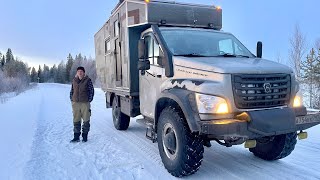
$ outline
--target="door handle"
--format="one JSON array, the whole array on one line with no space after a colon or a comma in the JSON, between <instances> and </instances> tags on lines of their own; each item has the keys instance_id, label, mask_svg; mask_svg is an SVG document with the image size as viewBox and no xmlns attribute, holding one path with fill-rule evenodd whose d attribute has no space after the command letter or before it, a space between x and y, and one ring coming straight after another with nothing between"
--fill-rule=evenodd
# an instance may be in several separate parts
<instances>
[{"instance_id":1,"label":"door handle","mask_svg":"<svg viewBox=\"0 0 320 180\"><path fill-rule=\"evenodd\" d=\"M160 78L162 77L162 75L158 75L155 77Z\"/></svg>"}]
</instances>

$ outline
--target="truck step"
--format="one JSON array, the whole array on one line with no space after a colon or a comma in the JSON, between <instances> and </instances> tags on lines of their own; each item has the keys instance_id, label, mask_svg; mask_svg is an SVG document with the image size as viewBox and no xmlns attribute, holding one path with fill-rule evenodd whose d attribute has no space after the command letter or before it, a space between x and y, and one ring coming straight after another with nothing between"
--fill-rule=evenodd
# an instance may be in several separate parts
<instances>
[{"instance_id":1,"label":"truck step","mask_svg":"<svg viewBox=\"0 0 320 180\"><path fill-rule=\"evenodd\" d=\"M137 119L136 122L144 126L149 129L149 128L152 129L153 128L153 124L154 122L150 120L146 119Z\"/></svg>"},{"instance_id":2,"label":"truck step","mask_svg":"<svg viewBox=\"0 0 320 180\"><path fill-rule=\"evenodd\" d=\"M136 122L146 127L147 128L146 131L146 137L154 143L157 141L156 133L153 127L154 122L150 120L146 119L137 119Z\"/></svg>"},{"instance_id":3,"label":"truck step","mask_svg":"<svg viewBox=\"0 0 320 180\"><path fill-rule=\"evenodd\" d=\"M153 128L147 128L146 131L146 138L152 141L152 143L158 142L157 141L157 135Z\"/></svg>"}]
</instances>

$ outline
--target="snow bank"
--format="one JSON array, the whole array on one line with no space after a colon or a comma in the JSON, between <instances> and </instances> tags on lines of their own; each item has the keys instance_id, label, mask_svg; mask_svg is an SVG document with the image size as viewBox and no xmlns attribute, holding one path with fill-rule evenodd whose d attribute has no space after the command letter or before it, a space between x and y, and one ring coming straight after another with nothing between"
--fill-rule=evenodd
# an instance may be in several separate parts
<instances>
[{"instance_id":1,"label":"snow bank","mask_svg":"<svg viewBox=\"0 0 320 180\"><path fill-rule=\"evenodd\" d=\"M34 134L36 127L36 121L39 117L40 110L39 107L41 103L42 96L39 94L37 89L32 89L23 93L18 96L14 97L15 93L11 93L4 96L12 98L4 104L0 104L1 129L0 132L1 141L0 156L0 179L23 179L23 168L27 162L30 158L32 143Z\"/></svg>"}]
</instances>

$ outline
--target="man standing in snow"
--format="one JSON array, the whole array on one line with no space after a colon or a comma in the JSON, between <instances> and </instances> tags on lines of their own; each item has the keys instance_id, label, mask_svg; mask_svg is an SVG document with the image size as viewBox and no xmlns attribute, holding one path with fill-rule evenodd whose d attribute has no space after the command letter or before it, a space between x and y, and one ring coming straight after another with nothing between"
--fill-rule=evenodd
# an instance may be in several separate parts
<instances>
[{"instance_id":1,"label":"man standing in snow","mask_svg":"<svg viewBox=\"0 0 320 180\"><path fill-rule=\"evenodd\" d=\"M88 133L90 129L90 119L91 113L90 104L93 99L94 95L94 88L91 80L85 73L85 69L81 66L77 68L77 73L74 79L73 80L71 89L70 94L70 99L72 103L73 116L74 132L74 138L70 141L73 142L78 142L81 140L79 139L81 132L81 118L83 121L82 130L82 134L83 142L87 142Z\"/></svg>"}]
</instances>

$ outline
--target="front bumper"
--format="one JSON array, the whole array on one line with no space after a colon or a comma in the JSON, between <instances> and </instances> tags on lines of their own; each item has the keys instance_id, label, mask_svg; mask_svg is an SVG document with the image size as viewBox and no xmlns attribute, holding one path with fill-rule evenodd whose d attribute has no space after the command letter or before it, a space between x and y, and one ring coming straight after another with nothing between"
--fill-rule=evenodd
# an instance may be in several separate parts
<instances>
[{"instance_id":1,"label":"front bumper","mask_svg":"<svg viewBox=\"0 0 320 180\"><path fill-rule=\"evenodd\" d=\"M252 139L261 137L277 135L289 133L307 129L316 125L320 124L320 112L306 112L305 108L298 109L286 108L281 109L276 109L245 112L246 118L239 118L239 117L232 119L224 119L205 121L200 121L201 130L201 134L206 136L209 138L223 139L226 137L242 137ZM300 112L304 112L302 116Z\"/></svg>"}]
</instances>

